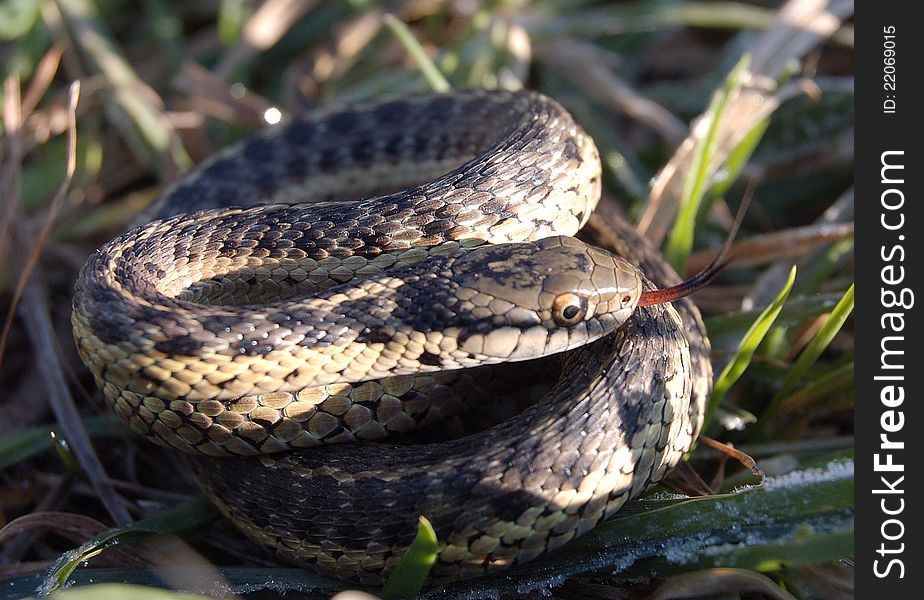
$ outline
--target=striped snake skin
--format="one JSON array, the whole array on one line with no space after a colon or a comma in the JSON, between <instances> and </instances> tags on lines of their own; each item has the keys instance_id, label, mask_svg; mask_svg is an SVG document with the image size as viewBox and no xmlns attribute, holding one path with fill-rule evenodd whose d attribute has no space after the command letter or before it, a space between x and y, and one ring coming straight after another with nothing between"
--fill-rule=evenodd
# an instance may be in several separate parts
<instances>
[{"instance_id":1,"label":"striped snake skin","mask_svg":"<svg viewBox=\"0 0 924 600\"><path fill-rule=\"evenodd\" d=\"M214 156L166 188L148 215L152 220L107 243L89 259L77 282L72 321L79 353L118 416L154 442L181 450L204 492L245 534L272 550L279 558L359 583L378 586L387 578L413 539L420 514L432 521L439 538L439 554L432 581L473 577L529 560L584 533L666 475L698 435L711 378L707 341L697 310L688 300L636 308L642 290L674 284L678 279L655 250L624 221L608 224L623 237L617 248L598 249L572 237L588 219L600 196L601 163L592 140L559 104L534 92L457 91L321 110L268 130ZM540 358L560 353L561 374L544 398L511 419L457 439L415 445L386 440L468 410L491 386L483 365Z\"/></svg>"}]
</instances>

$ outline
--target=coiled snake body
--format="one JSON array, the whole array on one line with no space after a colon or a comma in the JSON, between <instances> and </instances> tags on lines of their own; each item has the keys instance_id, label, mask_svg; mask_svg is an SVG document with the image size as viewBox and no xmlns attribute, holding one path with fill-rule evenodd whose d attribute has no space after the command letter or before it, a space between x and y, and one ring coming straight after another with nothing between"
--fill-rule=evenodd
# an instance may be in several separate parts
<instances>
[{"instance_id":1,"label":"coiled snake body","mask_svg":"<svg viewBox=\"0 0 924 600\"><path fill-rule=\"evenodd\" d=\"M167 188L152 212L155 221L126 233L95 252L79 275L72 321L79 350L114 410L143 436L190 453L189 464L205 492L238 527L285 559L366 584L382 583L413 539L420 514L431 519L441 543L434 579L470 577L528 560L583 533L662 477L687 452L700 427L711 376L706 339L696 309L687 301L635 309L643 285L670 285L677 278L654 251L624 222L610 224L624 236L616 250L635 265L569 237L588 219L600 195L600 161L592 141L558 104L536 93L467 91L352 106L299 118L218 154ZM510 420L460 439L421 445L364 442L340 444L412 429L465 407L461 367L543 356L565 350L561 377L544 399Z\"/></svg>"}]
</instances>

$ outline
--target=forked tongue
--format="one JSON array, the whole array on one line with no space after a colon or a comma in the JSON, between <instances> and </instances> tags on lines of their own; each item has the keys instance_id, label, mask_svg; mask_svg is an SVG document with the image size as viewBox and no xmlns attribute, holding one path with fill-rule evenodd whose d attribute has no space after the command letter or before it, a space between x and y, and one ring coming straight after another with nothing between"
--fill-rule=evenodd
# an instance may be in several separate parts
<instances>
[{"instance_id":1,"label":"forked tongue","mask_svg":"<svg viewBox=\"0 0 924 600\"><path fill-rule=\"evenodd\" d=\"M751 199L751 195L746 193L739 208L733 225L722 247L710 264L698 273L678 284L667 288L643 292L636 306L641 307L671 302L687 296L703 288L732 261L728 255L729 251L736 236Z\"/></svg>"}]
</instances>

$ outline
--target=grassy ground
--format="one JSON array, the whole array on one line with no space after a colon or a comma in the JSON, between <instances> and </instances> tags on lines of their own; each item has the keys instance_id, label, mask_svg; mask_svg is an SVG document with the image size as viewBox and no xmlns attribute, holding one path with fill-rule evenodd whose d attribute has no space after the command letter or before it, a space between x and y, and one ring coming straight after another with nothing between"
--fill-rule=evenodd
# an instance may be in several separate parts
<instances>
[{"instance_id":1,"label":"grassy ground","mask_svg":"<svg viewBox=\"0 0 924 600\"><path fill-rule=\"evenodd\" d=\"M17 0L0 4L0 63L3 69L0 192L0 308L5 316L0 361L0 569L0 596L32 595L61 554L115 527L146 518L138 528L95 540L138 541L99 552L92 544L70 558L78 582L109 580L215 591L218 579L239 593L262 597L310 592L329 597L328 583L302 571L279 567L214 516L167 453L134 439L107 414L73 348L68 320L74 275L94 248L125 228L171 178L234 140L290 114L334 101L364 99L442 86L537 89L563 102L595 138L605 160L605 198L588 235L606 241L606 215L622 209L682 272L700 269L726 234L736 207L745 195L754 196L730 271L696 297L709 326L717 377L707 436L670 482L585 538L504 577L452 587L440 596L515 595L537 590L562 598L686 598L694 590L709 598L852 598L852 449L853 55L850 2L802 0L778 3L640 1L628 3L505 0L287 1L208 0L129 2L122 0ZM65 580L69 566L60 562L50 581ZM752 456L767 478L762 480L748 467ZM129 597L125 588L109 588L114 597ZM153 534L182 531L182 538Z\"/></svg>"}]
</instances>

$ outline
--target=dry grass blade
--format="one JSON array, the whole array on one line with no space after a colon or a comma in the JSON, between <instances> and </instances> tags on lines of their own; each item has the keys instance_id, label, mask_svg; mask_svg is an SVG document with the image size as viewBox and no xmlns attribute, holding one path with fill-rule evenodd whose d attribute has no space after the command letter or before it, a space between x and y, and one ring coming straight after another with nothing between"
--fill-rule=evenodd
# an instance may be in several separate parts
<instances>
[{"instance_id":1,"label":"dry grass blade","mask_svg":"<svg viewBox=\"0 0 924 600\"><path fill-rule=\"evenodd\" d=\"M612 72L600 58L597 51L592 45L567 39L561 39L537 45L536 51L539 58L559 71L574 84L584 89L592 96L615 109L645 124L662 136L669 144L676 145L686 136L687 126L669 111L655 102L641 95L624 81Z\"/></svg>"},{"instance_id":2,"label":"dry grass blade","mask_svg":"<svg viewBox=\"0 0 924 600\"><path fill-rule=\"evenodd\" d=\"M5 200L2 217L0 219L0 256L6 255L6 245L10 239L9 232L13 227L20 209L19 202L21 181L22 139L22 126L23 120L21 98L18 77L10 76L5 79L2 112L4 135L2 149L2 172L0 172L0 189ZM2 364L3 344L4 334L0 339L0 364ZM9 316L3 330L9 330Z\"/></svg>"},{"instance_id":3,"label":"dry grass blade","mask_svg":"<svg viewBox=\"0 0 924 600\"><path fill-rule=\"evenodd\" d=\"M766 269L760 277L756 280L747 294L743 298L741 306L747 309L767 302L773 296L771 291L775 286L775 281L781 280L789 270L791 262L785 261ZM825 211L811 226L816 227L838 227L842 225L852 223L854 216L854 193L852 187L845 192L833 203ZM807 268L814 263L819 251L815 250L807 255L803 254L795 263L801 268ZM838 243L834 238L827 243L833 242Z\"/></svg>"},{"instance_id":4,"label":"dry grass blade","mask_svg":"<svg viewBox=\"0 0 924 600\"><path fill-rule=\"evenodd\" d=\"M833 203L825 210L822 216L818 219L818 223L837 223L851 221L854 217L854 188L852 187L847 190Z\"/></svg>"},{"instance_id":5,"label":"dry grass blade","mask_svg":"<svg viewBox=\"0 0 924 600\"><path fill-rule=\"evenodd\" d=\"M854 233L854 224L850 222L837 224L820 224L783 230L756 236L733 245L730 255L735 266L763 265L786 259L804 256L808 252L833 241L851 237ZM688 264L688 272L697 272L710 263L715 252L709 250L703 250L692 255Z\"/></svg>"},{"instance_id":6,"label":"dry grass blade","mask_svg":"<svg viewBox=\"0 0 924 600\"><path fill-rule=\"evenodd\" d=\"M102 504L116 523L126 525L131 519L122 499L114 490L91 444L64 376L64 364L59 353L57 342L47 303L48 293L40 282L35 264L42 245L28 239L27 229L20 214L19 170L21 163L21 145L19 141L23 119L17 79L10 78L6 82L3 109L7 138L3 177L4 196L9 204L13 223L11 251L14 265L21 265L20 313L35 351L35 362L42 379L48 401L63 434L78 462L93 486ZM53 203L60 204L66 195L76 160L76 100L78 87L72 87L71 104L71 125L68 137L68 175ZM27 277L27 266L32 272L32 277Z\"/></svg>"},{"instance_id":7,"label":"dry grass blade","mask_svg":"<svg viewBox=\"0 0 924 600\"><path fill-rule=\"evenodd\" d=\"M4 544L13 537L22 533L39 531L56 534L74 542L81 542L108 529L108 526L88 516L80 514L52 511L34 512L15 519L4 526L0 531L0 544Z\"/></svg>"},{"instance_id":8,"label":"dry grass blade","mask_svg":"<svg viewBox=\"0 0 924 600\"><path fill-rule=\"evenodd\" d=\"M668 477L671 486L681 492L689 496L710 496L716 494L716 490L703 480L700 474L686 461L681 461Z\"/></svg>"},{"instance_id":9,"label":"dry grass blade","mask_svg":"<svg viewBox=\"0 0 924 600\"><path fill-rule=\"evenodd\" d=\"M0 257L5 256L10 238L9 234L19 207L19 195L21 172L19 166L21 162L22 150L21 126L23 121L21 112L20 91L17 77L11 75L5 79L2 112L4 135L3 144L0 148L0 168L0 190L5 200L0 218Z\"/></svg>"},{"instance_id":10,"label":"dry grass blade","mask_svg":"<svg viewBox=\"0 0 924 600\"><path fill-rule=\"evenodd\" d=\"M0 365L4 364L3 359L15 312L31 274L41 254L42 249L53 226L70 188L76 168L76 112L80 94L80 82L76 81L71 84L69 92L68 111L68 148L65 180L61 185L52 201L43 224L34 237L24 265L22 266L0 337Z\"/></svg>"},{"instance_id":11,"label":"dry grass blade","mask_svg":"<svg viewBox=\"0 0 924 600\"><path fill-rule=\"evenodd\" d=\"M752 472L755 476L763 477L764 473L753 458L730 444L723 443L706 436L700 436L699 442L724 454L738 461Z\"/></svg>"},{"instance_id":12,"label":"dry grass blade","mask_svg":"<svg viewBox=\"0 0 924 600\"><path fill-rule=\"evenodd\" d=\"M319 96L324 85L343 76L355 63L362 51L379 33L383 26L383 11L374 8L345 23L334 32L332 40L322 48L311 53L309 58L300 60L288 67L284 73L284 94L288 106L295 107L304 103L306 98L314 99Z\"/></svg>"},{"instance_id":13,"label":"dry grass blade","mask_svg":"<svg viewBox=\"0 0 924 600\"><path fill-rule=\"evenodd\" d=\"M789 368L780 388L764 410L757 424L757 430L763 437L770 426L774 414L779 406L806 376L811 368L828 347L853 312L855 305L855 287L852 283L838 303L827 316L824 322L817 332Z\"/></svg>"},{"instance_id":14,"label":"dry grass blade","mask_svg":"<svg viewBox=\"0 0 924 600\"><path fill-rule=\"evenodd\" d=\"M762 76L775 77L792 58L802 56L813 48L820 40L828 38L836 32L845 18L853 13L853 0L792 0L784 5L777 15L774 26L767 31L750 50L753 58L752 68L754 73Z\"/></svg>"},{"instance_id":15,"label":"dry grass blade","mask_svg":"<svg viewBox=\"0 0 924 600\"><path fill-rule=\"evenodd\" d=\"M743 136L774 111L781 101L782 91L774 95L775 80L789 61L802 55L837 30L841 20L852 13L853 2L841 0L790 0L780 12L772 27L763 34L746 52L752 56L748 74L749 85L738 89L731 95L725 108L721 126L717 133L714 159L708 171L714 173ZM693 125L689 135L655 179L649 201L639 221L639 230L657 245L661 244L677 211L684 176L692 159L697 140L707 133L697 124L704 121L701 116Z\"/></svg>"},{"instance_id":16,"label":"dry grass blade","mask_svg":"<svg viewBox=\"0 0 924 600\"><path fill-rule=\"evenodd\" d=\"M35 109L51 84L57 72L65 46L61 43L56 43L48 50L39 62L32 75L30 83L22 100L22 114L31 114Z\"/></svg>"},{"instance_id":17,"label":"dry grass blade","mask_svg":"<svg viewBox=\"0 0 924 600\"><path fill-rule=\"evenodd\" d=\"M789 347L787 354L783 359L786 363L790 363L795 360L801 352L811 341L820 330L830 316L828 312L808 320L797 328L794 333L793 340Z\"/></svg>"},{"instance_id":18,"label":"dry grass blade","mask_svg":"<svg viewBox=\"0 0 924 600\"><path fill-rule=\"evenodd\" d=\"M222 80L228 80L235 71L258 54L276 44L282 37L298 20L318 4L313 0L266 0L249 19L245 26L240 40L226 52L215 68L215 75Z\"/></svg>"},{"instance_id":19,"label":"dry grass blade","mask_svg":"<svg viewBox=\"0 0 924 600\"><path fill-rule=\"evenodd\" d=\"M795 392L780 402L777 412L778 419L782 421L792 420L794 415L806 414L810 411L816 410L818 405L823 401L830 401L831 396L839 392L847 394L853 390L853 381L854 363L851 362L824 375L805 387Z\"/></svg>"},{"instance_id":20,"label":"dry grass blade","mask_svg":"<svg viewBox=\"0 0 924 600\"><path fill-rule=\"evenodd\" d=\"M192 164L162 108L163 104L156 92L139 78L135 71L117 49L94 12L93 6L86 0L58 0L57 5L72 41L72 45L105 77L111 89L112 101L107 107L115 112L113 123L120 128L126 140L144 163L160 173L164 179L172 179L178 170L184 170Z\"/></svg>"}]
</instances>

